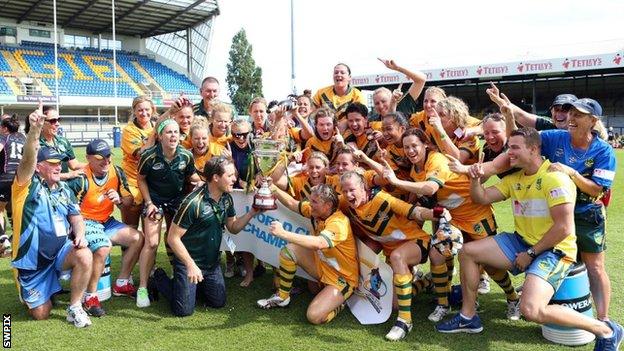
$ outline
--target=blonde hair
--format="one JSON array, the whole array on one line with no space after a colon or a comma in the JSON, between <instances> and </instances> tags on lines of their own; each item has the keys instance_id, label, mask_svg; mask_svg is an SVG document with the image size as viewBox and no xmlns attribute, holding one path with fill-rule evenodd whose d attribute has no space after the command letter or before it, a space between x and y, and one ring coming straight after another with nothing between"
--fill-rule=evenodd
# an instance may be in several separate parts
<instances>
[{"instance_id":1,"label":"blonde hair","mask_svg":"<svg viewBox=\"0 0 624 351\"><path fill-rule=\"evenodd\" d=\"M608 140L608 133L605 126L601 119L597 117L592 115L593 118L596 118L596 122L593 127L593 129L601 139L606 140Z\"/></svg>"},{"instance_id":2,"label":"blonde hair","mask_svg":"<svg viewBox=\"0 0 624 351\"><path fill-rule=\"evenodd\" d=\"M392 96L392 93L388 88L384 87L380 87L375 90L373 94L373 97L380 94L384 94L390 97Z\"/></svg>"},{"instance_id":3,"label":"blonde hair","mask_svg":"<svg viewBox=\"0 0 624 351\"><path fill-rule=\"evenodd\" d=\"M441 96L443 100L444 99L447 98L446 92L441 88L435 86L431 86L426 89L424 95L432 95L432 94Z\"/></svg>"},{"instance_id":4,"label":"blonde hair","mask_svg":"<svg viewBox=\"0 0 624 351\"><path fill-rule=\"evenodd\" d=\"M327 156L321 152L317 151L314 151L308 159L307 162L308 162L312 159L317 159L321 161L325 166L325 167L329 167L330 162Z\"/></svg>"},{"instance_id":5,"label":"blonde hair","mask_svg":"<svg viewBox=\"0 0 624 351\"><path fill-rule=\"evenodd\" d=\"M190 128L189 136L190 134L191 138L196 130L204 129L208 131L209 131L209 125L207 119L202 116L197 116L197 114L194 118Z\"/></svg>"},{"instance_id":6,"label":"blonde hair","mask_svg":"<svg viewBox=\"0 0 624 351\"><path fill-rule=\"evenodd\" d=\"M149 102L150 105L152 110L152 118L158 117L157 116L157 111L155 106L152 100L149 96L145 95L142 95L135 97L132 102L132 113L134 116L134 111L137 105L138 105L144 102Z\"/></svg>"},{"instance_id":7,"label":"blonde hair","mask_svg":"<svg viewBox=\"0 0 624 351\"><path fill-rule=\"evenodd\" d=\"M191 108L189 109L193 110L193 106L191 105L186 105L179 107L175 104L171 106L170 111L170 115L173 116L174 116L184 109L187 108Z\"/></svg>"},{"instance_id":8,"label":"blonde hair","mask_svg":"<svg viewBox=\"0 0 624 351\"><path fill-rule=\"evenodd\" d=\"M466 127L467 123L468 117L470 117L468 107L462 100L454 96L450 96L438 102L437 103L436 107L440 108L447 117L458 127L462 129Z\"/></svg>"},{"instance_id":9,"label":"blonde hair","mask_svg":"<svg viewBox=\"0 0 624 351\"><path fill-rule=\"evenodd\" d=\"M211 119L211 123L216 113L221 113L228 114L232 119L233 112L232 108L228 104L220 102L218 102L212 105Z\"/></svg>"},{"instance_id":10,"label":"blonde hair","mask_svg":"<svg viewBox=\"0 0 624 351\"><path fill-rule=\"evenodd\" d=\"M250 112L254 104L262 103L265 107L266 108L268 107L267 102L263 97L257 97L252 99L248 106L248 111Z\"/></svg>"}]
</instances>

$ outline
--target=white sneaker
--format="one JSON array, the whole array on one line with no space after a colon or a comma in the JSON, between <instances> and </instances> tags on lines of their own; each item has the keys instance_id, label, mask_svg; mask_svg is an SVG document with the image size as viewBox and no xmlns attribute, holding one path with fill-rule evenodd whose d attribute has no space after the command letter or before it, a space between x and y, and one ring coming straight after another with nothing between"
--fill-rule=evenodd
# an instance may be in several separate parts
<instances>
[{"instance_id":1,"label":"white sneaker","mask_svg":"<svg viewBox=\"0 0 624 351\"><path fill-rule=\"evenodd\" d=\"M413 325L410 321L409 323L400 318L398 318L391 330L386 334L385 338L390 341L396 341L404 339L407 335L413 328Z\"/></svg>"},{"instance_id":2,"label":"white sneaker","mask_svg":"<svg viewBox=\"0 0 624 351\"><path fill-rule=\"evenodd\" d=\"M507 318L512 321L517 321L519 320L521 315L520 310L520 300L515 300L517 301L508 301L507 304Z\"/></svg>"},{"instance_id":3,"label":"white sneaker","mask_svg":"<svg viewBox=\"0 0 624 351\"><path fill-rule=\"evenodd\" d=\"M226 267L224 273L224 277L227 278L232 278L235 274L235 264L233 263L226 263Z\"/></svg>"},{"instance_id":4,"label":"white sneaker","mask_svg":"<svg viewBox=\"0 0 624 351\"><path fill-rule=\"evenodd\" d=\"M267 299L262 299L257 301L257 305L262 308L265 309L270 309L276 307L287 307L290 301L290 297L283 299L276 293L269 298Z\"/></svg>"},{"instance_id":5,"label":"white sneaker","mask_svg":"<svg viewBox=\"0 0 624 351\"><path fill-rule=\"evenodd\" d=\"M491 289L490 284L489 277L485 276L486 277L482 276L479 283L478 288L478 294L483 295L489 293Z\"/></svg>"},{"instance_id":6,"label":"white sneaker","mask_svg":"<svg viewBox=\"0 0 624 351\"><path fill-rule=\"evenodd\" d=\"M428 317L429 320L436 323L440 321L450 312L450 308L449 306L437 305L435 309Z\"/></svg>"},{"instance_id":7,"label":"white sneaker","mask_svg":"<svg viewBox=\"0 0 624 351\"><path fill-rule=\"evenodd\" d=\"M82 328L92 325L92 323L89 317L82 307L82 306L72 308L71 306L67 308L67 316L66 320L70 323L73 323L75 327Z\"/></svg>"},{"instance_id":8,"label":"white sneaker","mask_svg":"<svg viewBox=\"0 0 624 351\"><path fill-rule=\"evenodd\" d=\"M139 287L137 291L137 295L136 302L137 307L142 308L149 307L150 305L149 295L147 290L148 289L143 287Z\"/></svg>"},{"instance_id":9,"label":"white sneaker","mask_svg":"<svg viewBox=\"0 0 624 351\"><path fill-rule=\"evenodd\" d=\"M419 265L416 265L412 267L412 275L413 277L412 282L423 279L425 273L421 270Z\"/></svg>"}]
</instances>

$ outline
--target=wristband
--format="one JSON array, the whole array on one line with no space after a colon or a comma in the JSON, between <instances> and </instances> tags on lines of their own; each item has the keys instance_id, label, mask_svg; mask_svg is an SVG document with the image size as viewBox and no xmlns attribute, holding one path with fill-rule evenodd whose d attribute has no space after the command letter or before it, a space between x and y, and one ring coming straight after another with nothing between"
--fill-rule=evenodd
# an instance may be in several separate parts
<instances>
[{"instance_id":1,"label":"wristband","mask_svg":"<svg viewBox=\"0 0 624 351\"><path fill-rule=\"evenodd\" d=\"M434 218L441 218L443 214L444 210L444 207L438 205L433 208L433 214Z\"/></svg>"}]
</instances>

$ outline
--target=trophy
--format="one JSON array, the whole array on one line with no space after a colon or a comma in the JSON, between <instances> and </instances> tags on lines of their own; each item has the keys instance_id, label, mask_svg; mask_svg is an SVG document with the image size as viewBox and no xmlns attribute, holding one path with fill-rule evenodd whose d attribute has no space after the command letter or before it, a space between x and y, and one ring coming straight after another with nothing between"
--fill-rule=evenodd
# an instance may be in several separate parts
<instances>
[{"instance_id":1,"label":"trophy","mask_svg":"<svg viewBox=\"0 0 624 351\"><path fill-rule=\"evenodd\" d=\"M253 140L254 148L253 154L257 167L263 175L263 182L254 196L252 207L258 210L273 210L277 208L276 199L270 189L266 179L274 171L280 160L284 146L284 142L268 139L258 138Z\"/></svg>"}]
</instances>

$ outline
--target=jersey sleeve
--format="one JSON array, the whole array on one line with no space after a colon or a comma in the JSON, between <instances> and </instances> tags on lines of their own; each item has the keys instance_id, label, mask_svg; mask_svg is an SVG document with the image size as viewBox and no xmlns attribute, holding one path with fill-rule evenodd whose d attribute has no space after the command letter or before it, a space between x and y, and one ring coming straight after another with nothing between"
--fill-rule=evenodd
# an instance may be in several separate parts
<instances>
[{"instance_id":1,"label":"jersey sleeve","mask_svg":"<svg viewBox=\"0 0 624 351\"><path fill-rule=\"evenodd\" d=\"M452 175L452 173L448 166L448 161L445 156L441 154L436 152L430 156L426 162L425 168L426 172L425 181L433 181L439 184L441 188Z\"/></svg>"},{"instance_id":2,"label":"jersey sleeve","mask_svg":"<svg viewBox=\"0 0 624 351\"><path fill-rule=\"evenodd\" d=\"M391 195L384 192L381 192L376 196L380 196L380 198L388 202L389 205L393 212L399 215L407 218L411 212L416 206L415 204L410 204Z\"/></svg>"},{"instance_id":3,"label":"jersey sleeve","mask_svg":"<svg viewBox=\"0 0 624 351\"><path fill-rule=\"evenodd\" d=\"M605 144L604 149L597 153L594 162L593 172L591 178L595 183L603 187L604 190L609 189L614 181L616 168L616 159L615 154L611 146Z\"/></svg>"},{"instance_id":4,"label":"jersey sleeve","mask_svg":"<svg viewBox=\"0 0 624 351\"><path fill-rule=\"evenodd\" d=\"M493 185L506 199L510 197L511 195L511 188L512 184L516 181L516 178L512 175L508 175L510 176L503 177L500 182L496 183L498 184Z\"/></svg>"},{"instance_id":5,"label":"jersey sleeve","mask_svg":"<svg viewBox=\"0 0 624 351\"><path fill-rule=\"evenodd\" d=\"M367 102L365 97L359 89L355 88L353 88L355 92L353 100L353 102L357 102L363 104L363 105L367 105Z\"/></svg>"},{"instance_id":6,"label":"jersey sleeve","mask_svg":"<svg viewBox=\"0 0 624 351\"><path fill-rule=\"evenodd\" d=\"M322 105L321 97L322 89L319 89L314 95L312 99L312 102L316 108L320 108Z\"/></svg>"},{"instance_id":7,"label":"jersey sleeve","mask_svg":"<svg viewBox=\"0 0 624 351\"><path fill-rule=\"evenodd\" d=\"M147 175L151 167L151 163L149 159L151 155L151 153L143 152L140 158L138 170L138 173L142 175Z\"/></svg>"},{"instance_id":8,"label":"jersey sleeve","mask_svg":"<svg viewBox=\"0 0 624 351\"><path fill-rule=\"evenodd\" d=\"M231 195L232 194L227 194L227 197L225 201L226 209L225 207L224 211L226 215L226 218L231 218L236 216L236 211L234 205L233 199Z\"/></svg>"},{"instance_id":9,"label":"jersey sleeve","mask_svg":"<svg viewBox=\"0 0 624 351\"><path fill-rule=\"evenodd\" d=\"M119 180L119 187L118 192L121 198L122 197L132 196L129 186L126 174L125 173L120 167L116 166L114 166L117 176Z\"/></svg>"},{"instance_id":10,"label":"jersey sleeve","mask_svg":"<svg viewBox=\"0 0 624 351\"><path fill-rule=\"evenodd\" d=\"M456 146L461 151L463 150L469 154L469 159L476 159L478 155L479 151L479 141L477 136L476 135L468 139L463 139L458 142Z\"/></svg>"},{"instance_id":11,"label":"jersey sleeve","mask_svg":"<svg viewBox=\"0 0 624 351\"><path fill-rule=\"evenodd\" d=\"M576 200L576 187L571 179L566 175L560 172L548 172L543 178L543 184L544 194L549 208L565 203L574 203Z\"/></svg>"},{"instance_id":12,"label":"jersey sleeve","mask_svg":"<svg viewBox=\"0 0 624 351\"><path fill-rule=\"evenodd\" d=\"M143 143L142 139L139 133L129 125L123 129L122 135L121 148L124 154L130 155L134 155L134 153L142 147Z\"/></svg>"},{"instance_id":13,"label":"jersey sleeve","mask_svg":"<svg viewBox=\"0 0 624 351\"><path fill-rule=\"evenodd\" d=\"M80 176L67 180L66 184L71 192L73 193L79 203L81 200L88 190L88 182L86 179L86 175L82 174Z\"/></svg>"},{"instance_id":14,"label":"jersey sleeve","mask_svg":"<svg viewBox=\"0 0 624 351\"><path fill-rule=\"evenodd\" d=\"M554 123L548 118L539 116L536 118L535 125L535 129L539 131L557 129Z\"/></svg>"},{"instance_id":15,"label":"jersey sleeve","mask_svg":"<svg viewBox=\"0 0 624 351\"><path fill-rule=\"evenodd\" d=\"M406 116L409 116L417 111L417 103L409 93L406 93L404 98L398 103L396 109L397 111L402 113Z\"/></svg>"},{"instance_id":16,"label":"jersey sleeve","mask_svg":"<svg viewBox=\"0 0 624 351\"><path fill-rule=\"evenodd\" d=\"M63 138L63 142L65 143L66 151L67 152L65 152L69 159L70 160L72 160L76 158L75 153L71 144L67 139Z\"/></svg>"},{"instance_id":17,"label":"jersey sleeve","mask_svg":"<svg viewBox=\"0 0 624 351\"><path fill-rule=\"evenodd\" d=\"M311 218L311 207L309 201L300 201L298 205L298 213L304 217L309 218Z\"/></svg>"},{"instance_id":18,"label":"jersey sleeve","mask_svg":"<svg viewBox=\"0 0 624 351\"><path fill-rule=\"evenodd\" d=\"M343 212L337 212L328 218L328 219L325 223L325 228L318 235L322 237L328 242L329 247L332 248L347 240L350 228L350 224L348 218L341 213Z\"/></svg>"}]
</instances>

